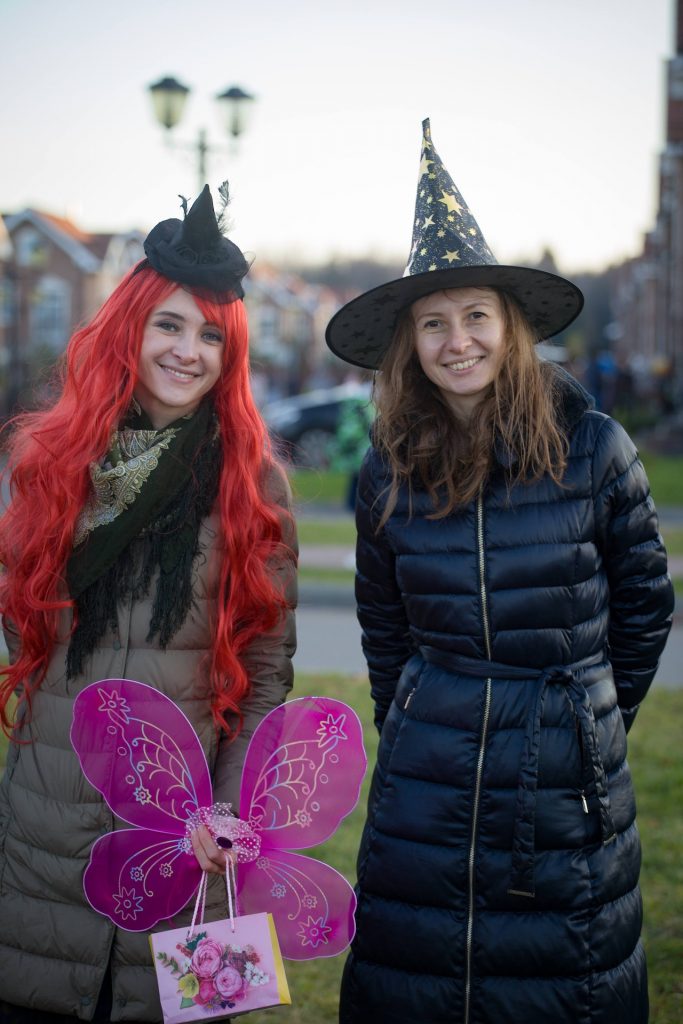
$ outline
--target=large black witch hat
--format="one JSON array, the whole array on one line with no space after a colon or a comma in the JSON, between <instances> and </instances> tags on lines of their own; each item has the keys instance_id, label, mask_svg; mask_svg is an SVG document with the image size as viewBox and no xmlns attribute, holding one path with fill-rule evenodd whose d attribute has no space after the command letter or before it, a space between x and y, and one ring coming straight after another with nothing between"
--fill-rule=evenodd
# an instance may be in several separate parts
<instances>
[{"instance_id":1,"label":"large black witch hat","mask_svg":"<svg viewBox=\"0 0 683 1024\"><path fill-rule=\"evenodd\" d=\"M501 265L497 263L468 207L441 161L432 143L429 118L423 122L423 137L411 251L403 278L377 287L346 304L331 320L326 331L327 344L336 355L353 365L377 369L392 341L398 313L426 294L446 289L472 286L493 287L511 294L517 301L540 340L553 336L570 324L583 308L583 295L574 284L556 275L532 268Z\"/></svg>"},{"instance_id":2,"label":"large black witch hat","mask_svg":"<svg viewBox=\"0 0 683 1024\"><path fill-rule=\"evenodd\" d=\"M186 199L181 198L185 216L183 220L172 218L158 223L150 232L144 242L144 248L147 259L139 268L150 265L163 276L222 303L228 303L242 298L244 294L241 281L249 269L249 264L239 248L222 233L222 217L229 200L228 183L224 182L218 189L224 204L220 215L217 219L208 183L188 211Z\"/></svg>"}]
</instances>

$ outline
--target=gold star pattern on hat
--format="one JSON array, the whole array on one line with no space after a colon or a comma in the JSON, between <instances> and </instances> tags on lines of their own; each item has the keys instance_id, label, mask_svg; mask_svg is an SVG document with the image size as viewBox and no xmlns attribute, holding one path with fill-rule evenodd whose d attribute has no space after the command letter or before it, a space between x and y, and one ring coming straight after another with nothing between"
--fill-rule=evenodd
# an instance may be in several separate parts
<instances>
[{"instance_id":1,"label":"gold star pattern on hat","mask_svg":"<svg viewBox=\"0 0 683 1024\"><path fill-rule=\"evenodd\" d=\"M444 203L449 212L454 212L458 214L462 212L463 208L461 204L459 204L456 197L442 190L442 197L437 201Z\"/></svg>"},{"instance_id":2,"label":"gold star pattern on hat","mask_svg":"<svg viewBox=\"0 0 683 1024\"><path fill-rule=\"evenodd\" d=\"M423 121L423 133L419 179L411 252L405 276L410 276L439 268L457 261L459 266L478 265L495 265L496 261L481 233L465 201L450 177L432 143L429 119Z\"/></svg>"},{"instance_id":3,"label":"gold star pattern on hat","mask_svg":"<svg viewBox=\"0 0 683 1024\"><path fill-rule=\"evenodd\" d=\"M461 287L495 288L509 294L516 300L539 341L553 336L573 322L583 306L583 295L575 285L555 274L533 268L498 264L463 198L445 169L433 145L428 119L423 121L420 163L411 247L406 270L402 278L373 288L349 302L336 313L326 329L326 340L331 350L342 359L354 365L376 370L381 369L395 339L398 317L417 300L435 291Z\"/></svg>"},{"instance_id":4,"label":"gold star pattern on hat","mask_svg":"<svg viewBox=\"0 0 683 1024\"><path fill-rule=\"evenodd\" d=\"M427 158L426 152L423 152L420 165L420 177L426 174L431 176L429 170L429 166L435 162Z\"/></svg>"}]
</instances>

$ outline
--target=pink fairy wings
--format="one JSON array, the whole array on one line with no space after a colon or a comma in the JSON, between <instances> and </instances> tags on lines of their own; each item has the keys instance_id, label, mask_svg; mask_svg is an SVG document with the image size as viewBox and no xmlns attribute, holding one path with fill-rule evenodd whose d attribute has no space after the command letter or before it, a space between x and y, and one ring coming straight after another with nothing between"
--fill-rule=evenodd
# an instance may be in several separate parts
<instances>
[{"instance_id":1,"label":"pink fairy wings","mask_svg":"<svg viewBox=\"0 0 683 1024\"><path fill-rule=\"evenodd\" d=\"M271 711L256 728L245 758L240 798L241 815L261 838L260 856L238 869L238 895L240 909L249 914L263 909L273 913L284 956L293 960L335 955L349 944L354 934L355 895L344 877L323 862L286 851L314 846L328 838L357 803L367 761L363 746L361 725L355 713L344 702L312 697L295 700Z\"/></svg>"},{"instance_id":2,"label":"pink fairy wings","mask_svg":"<svg viewBox=\"0 0 683 1024\"><path fill-rule=\"evenodd\" d=\"M320 844L335 831L341 821L357 804L367 761L364 752L360 722L352 709L340 701L316 697L304 697L289 702L271 711L259 724L253 735L245 759L240 794L241 815L256 829L267 832L269 846L301 849ZM330 783L333 778L334 794L330 793Z\"/></svg>"},{"instance_id":3,"label":"pink fairy wings","mask_svg":"<svg viewBox=\"0 0 683 1024\"><path fill-rule=\"evenodd\" d=\"M93 683L82 691L75 702L71 738L85 775L121 819L132 825L183 835L186 818L199 807L212 803L212 790L208 766L196 733L187 718L174 702L154 688L131 680L119 679Z\"/></svg>"},{"instance_id":4,"label":"pink fairy wings","mask_svg":"<svg viewBox=\"0 0 683 1024\"><path fill-rule=\"evenodd\" d=\"M186 821L193 811L213 800L209 772L201 745L190 723L174 702L153 688L133 680L104 680L86 687L75 700L71 739L86 778L103 796L115 815L138 828L114 831L101 837L94 845L84 879L85 894L94 909L110 917L117 924L129 930L147 930L163 919L174 916L185 906L197 888L202 874L186 834Z\"/></svg>"},{"instance_id":5,"label":"pink fairy wings","mask_svg":"<svg viewBox=\"0 0 683 1024\"><path fill-rule=\"evenodd\" d=\"M146 930L183 909L197 888L201 874L189 841L190 830L204 821L215 835L230 838L238 861L237 891L241 912L270 912L274 915L283 955L293 960L335 955L347 946L353 936L354 892L341 874L320 861L289 851L316 845L329 837L356 804L366 765L360 722L352 709L340 701L311 697L292 701L268 713L254 732L246 755L241 791L241 821L227 814L226 805L212 805L210 777L202 749L193 728L175 703L153 688L131 680L106 680L89 685L76 699L71 737L85 774L117 816L137 828L116 830L96 840L84 878L85 893L93 907L127 930Z\"/></svg>"}]
</instances>

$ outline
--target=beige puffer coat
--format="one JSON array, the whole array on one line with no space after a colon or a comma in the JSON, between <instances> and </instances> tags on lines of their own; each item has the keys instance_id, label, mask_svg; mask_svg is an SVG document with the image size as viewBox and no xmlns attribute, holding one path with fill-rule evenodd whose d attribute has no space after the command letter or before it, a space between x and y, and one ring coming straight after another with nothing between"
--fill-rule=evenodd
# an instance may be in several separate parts
<instances>
[{"instance_id":1,"label":"beige puffer coat","mask_svg":"<svg viewBox=\"0 0 683 1024\"><path fill-rule=\"evenodd\" d=\"M156 687L179 705L199 735L214 781L214 800L237 803L242 765L248 740L264 714L283 702L292 684L291 659L295 649L294 607L296 602L296 535L287 516L285 549L272 569L284 583L290 607L283 625L253 645L247 659L252 690L243 705L244 727L234 743L217 735L211 716L207 681L199 666L211 644L209 625L218 591L221 552L217 517L205 519L200 530L201 555L195 565L195 605L165 651L147 642L152 599L119 605L118 635L104 635L79 678L65 679L66 642L56 646L45 681L33 700L32 720L20 730L26 745L11 744L5 774L0 784L0 999L17 1005L91 1019L110 960L113 991L112 1021L161 1021L161 1014L147 934L122 931L87 905L81 882L94 840L116 827L123 827L83 775L69 739L74 698L88 683L105 678L131 678ZM206 917L212 919L226 915L220 876L214 876ZM278 477L271 489L283 507L289 509L289 494ZM6 631L10 651L17 640ZM173 923L182 924L192 907ZM62 636L68 637L68 621Z\"/></svg>"}]
</instances>

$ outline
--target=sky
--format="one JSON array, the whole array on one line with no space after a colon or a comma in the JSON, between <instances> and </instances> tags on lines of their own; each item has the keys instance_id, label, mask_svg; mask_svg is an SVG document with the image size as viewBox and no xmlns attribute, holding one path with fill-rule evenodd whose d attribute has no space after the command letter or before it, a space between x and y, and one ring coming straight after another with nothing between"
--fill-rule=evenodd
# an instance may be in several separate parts
<instances>
[{"instance_id":1,"label":"sky","mask_svg":"<svg viewBox=\"0 0 683 1024\"><path fill-rule=\"evenodd\" d=\"M597 270L638 253L656 214L658 159L665 140L665 63L674 48L674 0L247 0L115 0L0 0L0 210L7 214L30 206L70 218L87 231L149 229L157 220L179 215L178 194L197 195L196 139L203 127L213 148L207 177L212 187L230 179L232 238L253 257L285 264L363 256L406 262L410 246L423 117L430 116L434 144L500 263L531 262L550 246L561 271ZM168 136L153 118L148 86L168 74L192 88L182 122ZM232 152L214 97L233 84L255 95L251 123Z\"/></svg>"}]
</instances>

